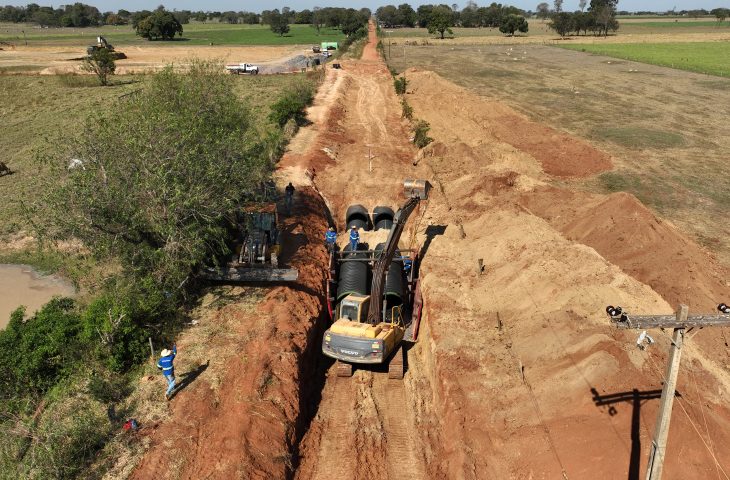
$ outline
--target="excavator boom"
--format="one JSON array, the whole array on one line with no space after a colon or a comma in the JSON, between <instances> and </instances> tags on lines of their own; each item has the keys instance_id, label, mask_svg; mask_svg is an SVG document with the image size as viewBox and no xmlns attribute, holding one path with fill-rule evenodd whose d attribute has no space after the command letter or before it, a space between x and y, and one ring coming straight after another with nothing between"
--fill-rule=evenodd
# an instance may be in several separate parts
<instances>
[{"instance_id":1,"label":"excavator boom","mask_svg":"<svg viewBox=\"0 0 730 480\"><path fill-rule=\"evenodd\" d=\"M428 198L429 183L424 180L405 180L404 185L404 195L408 198L404 204L394 216L393 225L383 249L373 268L373 276L370 296L371 300L367 320L372 326L382 322L383 293L387 270L393 260L401 236L406 223L411 214L421 201Z\"/></svg>"}]
</instances>

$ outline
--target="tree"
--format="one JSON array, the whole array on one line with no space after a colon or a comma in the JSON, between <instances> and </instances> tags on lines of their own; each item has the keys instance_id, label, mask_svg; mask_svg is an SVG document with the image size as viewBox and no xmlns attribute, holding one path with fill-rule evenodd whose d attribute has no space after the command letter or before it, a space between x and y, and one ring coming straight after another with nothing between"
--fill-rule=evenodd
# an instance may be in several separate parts
<instances>
[{"instance_id":1,"label":"tree","mask_svg":"<svg viewBox=\"0 0 730 480\"><path fill-rule=\"evenodd\" d=\"M563 0L554 0L554 9L555 13L560 13L562 12L562 8Z\"/></svg>"},{"instance_id":2,"label":"tree","mask_svg":"<svg viewBox=\"0 0 730 480\"><path fill-rule=\"evenodd\" d=\"M579 0L579 1L578 5L581 12L583 12L586 6L587 2L587 0Z\"/></svg>"},{"instance_id":3,"label":"tree","mask_svg":"<svg viewBox=\"0 0 730 480\"><path fill-rule=\"evenodd\" d=\"M414 27L417 20L417 16L415 11L409 4L405 3L401 4L397 7L398 17L398 24L407 27Z\"/></svg>"},{"instance_id":4,"label":"tree","mask_svg":"<svg viewBox=\"0 0 730 480\"><path fill-rule=\"evenodd\" d=\"M718 23L720 23L724 22L727 17L730 16L730 9L724 8L716 8L710 11L710 13L716 17L718 21Z\"/></svg>"},{"instance_id":5,"label":"tree","mask_svg":"<svg viewBox=\"0 0 730 480\"><path fill-rule=\"evenodd\" d=\"M54 238L79 238L99 259L114 258L134 287L148 293L139 298L168 298L171 304L179 300L185 279L199 266L214 257L228 254L226 218L244 201L252 199L273 170L274 131L261 134L248 105L235 93L235 83L219 63L193 61L185 72L176 72L169 66L149 79L141 91L119 100L112 108L91 115L77 134L56 142L40 160L50 171L44 196L36 204L38 215L51 220L38 235ZM67 169L68 158L81 159L84 168Z\"/></svg>"},{"instance_id":6,"label":"tree","mask_svg":"<svg viewBox=\"0 0 730 480\"><path fill-rule=\"evenodd\" d=\"M574 15L570 13L565 12L561 12L553 15L551 22L550 21L549 27L554 30L562 37L567 36L571 31L575 29L574 19Z\"/></svg>"},{"instance_id":7,"label":"tree","mask_svg":"<svg viewBox=\"0 0 730 480\"><path fill-rule=\"evenodd\" d=\"M428 31L430 34L439 33L442 40L444 37L444 33L447 32L453 36L453 32L450 27L454 26L455 21L454 16L454 11L446 5L440 5L433 8L429 17L429 21L427 25Z\"/></svg>"},{"instance_id":8,"label":"tree","mask_svg":"<svg viewBox=\"0 0 730 480\"><path fill-rule=\"evenodd\" d=\"M182 26L172 13L167 11L162 8L158 8L157 10L139 21L136 27L136 34L150 40L172 40L177 33L181 37L184 30Z\"/></svg>"},{"instance_id":9,"label":"tree","mask_svg":"<svg viewBox=\"0 0 730 480\"><path fill-rule=\"evenodd\" d=\"M529 27L527 22L524 16L512 14L510 14L503 17L502 21L499 28L500 32L508 35L513 36L516 31L527 33Z\"/></svg>"},{"instance_id":10,"label":"tree","mask_svg":"<svg viewBox=\"0 0 730 480\"><path fill-rule=\"evenodd\" d=\"M602 32L606 37L608 30L616 31L619 27L616 17L616 8L619 0L590 0L589 12L593 15L599 36Z\"/></svg>"},{"instance_id":11,"label":"tree","mask_svg":"<svg viewBox=\"0 0 730 480\"><path fill-rule=\"evenodd\" d=\"M538 4L536 8L537 12L536 14L538 18L543 19L543 20L549 17L550 13L549 4L545 2L541 2L543 3Z\"/></svg>"},{"instance_id":12,"label":"tree","mask_svg":"<svg viewBox=\"0 0 730 480\"><path fill-rule=\"evenodd\" d=\"M288 22L288 18L276 9L269 16L270 27L273 32L283 37L283 35L289 32L290 28Z\"/></svg>"},{"instance_id":13,"label":"tree","mask_svg":"<svg viewBox=\"0 0 730 480\"><path fill-rule=\"evenodd\" d=\"M417 10L417 21L418 27L425 28L427 27L431 13L433 9L433 5L420 5Z\"/></svg>"},{"instance_id":14,"label":"tree","mask_svg":"<svg viewBox=\"0 0 730 480\"><path fill-rule=\"evenodd\" d=\"M363 19L357 11L351 10L353 11L348 11L341 25L341 31L349 37L355 33L367 23Z\"/></svg>"},{"instance_id":15,"label":"tree","mask_svg":"<svg viewBox=\"0 0 730 480\"><path fill-rule=\"evenodd\" d=\"M400 20L397 8L393 5L388 5L380 7L376 10L376 15L379 21L381 22L388 28L398 25Z\"/></svg>"},{"instance_id":16,"label":"tree","mask_svg":"<svg viewBox=\"0 0 730 480\"><path fill-rule=\"evenodd\" d=\"M96 75L101 85L104 86L108 85L108 77L114 74L116 66L113 53L106 48L100 48L95 50L83 60L82 66L81 68L85 71L93 73Z\"/></svg>"},{"instance_id":17,"label":"tree","mask_svg":"<svg viewBox=\"0 0 730 480\"><path fill-rule=\"evenodd\" d=\"M316 29L318 34L319 34L323 21L321 12L321 8L317 6L314 6L312 12L311 25Z\"/></svg>"}]
</instances>

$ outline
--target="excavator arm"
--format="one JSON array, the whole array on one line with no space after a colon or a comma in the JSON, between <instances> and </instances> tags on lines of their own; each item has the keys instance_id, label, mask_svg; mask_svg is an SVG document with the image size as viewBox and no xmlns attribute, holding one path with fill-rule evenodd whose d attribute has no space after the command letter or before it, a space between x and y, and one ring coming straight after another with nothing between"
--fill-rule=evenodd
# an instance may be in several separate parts
<instances>
[{"instance_id":1,"label":"excavator arm","mask_svg":"<svg viewBox=\"0 0 730 480\"><path fill-rule=\"evenodd\" d=\"M430 184L424 180L405 180L404 185L404 191L408 199L396 214L388 237L385 245L373 268L372 281L370 296L371 300L367 320L369 324L375 325L381 321L384 287L387 271L393 260L398 244L406 223L411 214L421 201L428 198L428 191Z\"/></svg>"}]
</instances>

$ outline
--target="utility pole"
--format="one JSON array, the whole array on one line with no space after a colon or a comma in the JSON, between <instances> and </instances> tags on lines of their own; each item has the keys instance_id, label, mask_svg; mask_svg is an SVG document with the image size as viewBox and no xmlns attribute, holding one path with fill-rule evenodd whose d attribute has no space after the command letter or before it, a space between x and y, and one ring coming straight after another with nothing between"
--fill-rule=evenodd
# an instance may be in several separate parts
<instances>
[{"instance_id":1,"label":"utility pole","mask_svg":"<svg viewBox=\"0 0 730 480\"><path fill-rule=\"evenodd\" d=\"M619 328L644 330L654 328L673 328L673 332L664 384L661 397L661 402L650 452L647 469L646 480L661 480L674 398L682 350L686 334L696 328L730 326L730 307L722 303L717 307L722 315L706 315L688 316L688 306L681 303L675 315L661 315L629 316L619 307L608 306L606 310L614 324Z\"/></svg>"}]
</instances>

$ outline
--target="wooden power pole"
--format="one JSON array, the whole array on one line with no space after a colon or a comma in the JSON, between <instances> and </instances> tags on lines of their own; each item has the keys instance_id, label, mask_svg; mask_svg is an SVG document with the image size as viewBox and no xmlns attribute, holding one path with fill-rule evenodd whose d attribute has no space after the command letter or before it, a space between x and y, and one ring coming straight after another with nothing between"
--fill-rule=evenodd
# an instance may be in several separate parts
<instances>
[{"instance_id":1,"label":"wooden power pole","mask_svg":"<svg viewBox=\"0 0 730 480\"><path fill-rule=\"evenodd\" d=\"M680 305L675 315L660 315L630 316L623 312L621 307L608 306L606 310L615 325L620 328L645 330L655 328L673 328L673 332L664 384L661 397L661 402L651 447L647 469L646 480L661 480L674 398L682 350L686 334L695 328L730 326L730 307L722 303L717 308L723 313L719 315L705 315L689 316L687 305Z\"/></svg>"}]
</instances>

